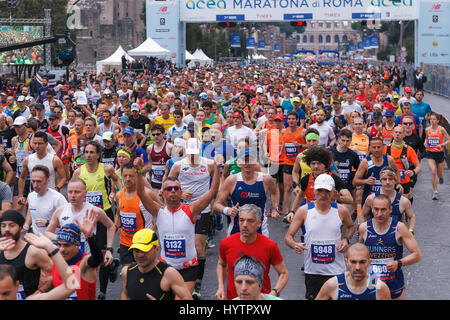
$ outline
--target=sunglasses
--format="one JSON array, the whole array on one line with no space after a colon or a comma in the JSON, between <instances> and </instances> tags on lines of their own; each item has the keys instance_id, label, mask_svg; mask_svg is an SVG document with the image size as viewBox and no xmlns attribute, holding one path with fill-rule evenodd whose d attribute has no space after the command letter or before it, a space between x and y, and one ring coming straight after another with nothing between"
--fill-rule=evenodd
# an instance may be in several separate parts
<instances>
[{"instance_id":1,"label":"sunglasses","mask_svg":"<svg viewBox=\"0 0 450 320\"><path fill-rule=\"evenodd\" d=\"M413 122L403 122L404 125L413 125Z\"/></svg>"},{"instance_id":2,"label":"sunglasses","mask_svg":"<svg viewBox=\"0 0 450 320\"><path fill-rule=\"evenodd\" d=\"M169 186L165 188L165 190L170 192L170 191L174 190L175 191L179 191L180 187L179 189L179 186Z\"/></svg>"},{"instance_id":3,"label":"sunglasses","mask_svg":"<svg viewBox=\"0 0 450 320\"><path fill-rule=\"evenodd\" d=\"M159 136L162 134L160 133L152 133L152 136Z\"/></svg>"}]
</instances>

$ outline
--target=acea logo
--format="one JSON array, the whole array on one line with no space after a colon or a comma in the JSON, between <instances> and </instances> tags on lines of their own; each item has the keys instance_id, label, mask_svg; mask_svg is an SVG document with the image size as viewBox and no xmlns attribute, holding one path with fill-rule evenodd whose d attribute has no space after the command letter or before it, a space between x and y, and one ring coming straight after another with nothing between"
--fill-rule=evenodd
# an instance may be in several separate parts
<instances>
[{"instance_id":1,"label":"acea logo","mask_svg":"<svg viewBox=\"0 0 450 320\"><path fill-rule=\"evenodd\" d=\"M377 7L412 7L413 3L413 0L371 0L371 5Z\"/></svg>"},{"instance_id":2,"label":"acea logo","mask_svg":"<svg viewBox=\"0 0 450 320\"><path fill-rule=\"evenodd\" d=\"M186 8L190 10L203 9L226 9L226 4L225 0L188 0L186 3Z\"/></svg>"}]
</instances>

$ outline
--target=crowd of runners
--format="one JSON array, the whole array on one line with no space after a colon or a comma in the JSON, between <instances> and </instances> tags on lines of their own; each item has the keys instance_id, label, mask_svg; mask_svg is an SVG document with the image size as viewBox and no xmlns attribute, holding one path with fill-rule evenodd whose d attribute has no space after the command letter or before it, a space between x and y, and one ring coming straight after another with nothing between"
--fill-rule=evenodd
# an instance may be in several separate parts
<instances>
[{"instance_id":1,"label":"crowd of runners","mask_svg":"<svg viewBox=\"0 0 450 320\"><path fill-rule=\"evenodd\" d=\"M368 65L363 63L327 64L292 62L272 62L263 64L204 66L176 69L170 64L160 66L155 59L151 72L142 70L76 74L49 87L47 77L37 87L35 81L1 87L0 138L0 200L1 204L0 273L0 299L106 299L108 282L123 281L121 299L201 299L207 249L216 246L215 231L224 229L226 237L218 243L217 287L213 289L216 299L281 299L290 275L277 243L271 239L268 220L290 224L283 241L296 253L304 256L305 299L403 299L406 291L403 268L421 261L422 253L415 239L414 186L425 162L430 168L433 193L426 196L438 201L443 177L445 148L450 139L420 89L402 86L395 68ZM276 270L276 280L269 277L270 269ZM117 236L121 245L114 245Z\"/></svg>"}]
</instances>

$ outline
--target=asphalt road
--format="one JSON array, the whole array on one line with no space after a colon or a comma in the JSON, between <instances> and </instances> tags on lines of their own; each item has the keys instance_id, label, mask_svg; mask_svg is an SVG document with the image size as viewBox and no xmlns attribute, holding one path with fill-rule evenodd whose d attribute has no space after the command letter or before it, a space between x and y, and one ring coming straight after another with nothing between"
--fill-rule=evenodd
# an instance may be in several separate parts
<instances>
[{"instance_id":1,"label":"asphalt road","mask_svg":"<svg viewBox=\"0 0 450 320\"><path fill-rule=\"evenodd\" d=\"M422 160L423 171L419 176L414 192L413 208L416 216L415 236L423 255L423 259L417 264L403 268L406 282L406 300L443 300L450 299L450 254L449 233L450 227L450 177L446 167L444 178L444 184L438 186L440 194L440 200L431 200L432 192L429 170L426 160ZM282 298L290 300L304 300L305 289L304 282L304 275L300 268L303 262L303 256L294 253L284 242L284 236L289 226L279 221L270 220L269 227L271 238L278 244L286 265L290 274L289 280L281 295ZM224 229L215 235L216 247L207 249L207 259L202 288L202 299L213 300L217 288L216 269L220 241L225 235L226 224ZM426 94L424 101L429 102L433 110L444 115L450 120L449 100L439 96ZM107 300L120 299L122 284L119 278L115 283L110 283L107 293ZM270 274L272 283L276 282L277 276L273 269ZM355 236L351 243L357 241ZM404 254L408 254L406 248Z\"/></svg>"}]
</instances>

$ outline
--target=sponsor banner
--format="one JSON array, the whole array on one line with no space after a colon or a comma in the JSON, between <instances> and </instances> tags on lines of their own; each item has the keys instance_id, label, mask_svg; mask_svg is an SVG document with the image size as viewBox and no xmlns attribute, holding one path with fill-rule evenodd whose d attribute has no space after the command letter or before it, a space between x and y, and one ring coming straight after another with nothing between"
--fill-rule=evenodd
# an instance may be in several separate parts
<instances>
[{"instance_id":1,"label":"sponsor banner","mask_svg":"<svg viewBox=\"0 0 450 320\"><path fill-rule=\"evenodd\" d=\"M177 1L169 0L160 1L154 0L146 0L146 15L147 26L146 35L154 40L162 47L169 50L171 53L170 58L177 66L184 66L185 62L185 52L186 48L185 41L185 23L180 21L180 9Z\"/></svg>"},{"instance_id":2,"label":"sponsor banner","mask_svg":"<svg viewBox=\"0 0 450 320\"><path fill-rule=\"evenodd\" d=\"M241 34L239 33L232 33L230 37L230 47L241 47Z\"/></svg>"},{"instance_id":3,"label":"sponsor banner","mask_svg":"<svg viewBox=\"0 0 450 320\"><path fill-rule=\"evenodd\" d=\"M265 40L259 40L258 43L258 50L265 50Z\"/></svg>"},{"instance_id":4,"label":"sponsor banner","mask_svg":"<svg viewBox=\"0 0 450 320\"><path fill-rule=\"evenodd\" d=\"M279 52L280 50L280 44L274 44L274 50L275 52Z\"/></svg>"},{"instance_id":5,"label":"sponsor banner","mask_svg":"<svg viewBox=\"0 0 450 320\"><path fill-rule=\"evenodd\" d=\"M256 44L255 43L255 38L253 37L248 37L246 41L246 48L249 49L255 49Z\"/></svg>"},{"instance_id":6,"label":"sponsor banner","mask_svg":"<svg viewBox=\"0 0 450 320\"><path fill-rule=\"evenodd\" d=\"M357 45L357 51L364 51L364 46L363 42L358 42Z\"/></svg>"},{"instance_id":7,"label":"sponsor banner","mask_svg":"<svg viewBox=\"0 0 450 320\"><path fill-rule=\"evenodd\" d=\"M421 2L420 12L418 24L418 63L433 64L450 65L450 0L444 1L431 1Z\"/></svg>"},{"instance_id":8,"label":"sponsor banner","mask_svg":"<svg viewBox=\"0 0 450 320\"><path fill-rule=\"evenodd\" d=\"M419 0L304 0L180 0L181 20L187 22L211 22L218 21L216 17L225 15L237 17L243 20L233 20L236 21L253 21L258 22L262 21L305 20L351 20L372 19L395 20L413 20L418 18L418 14Z\"/></svg>"}]
</instances>

